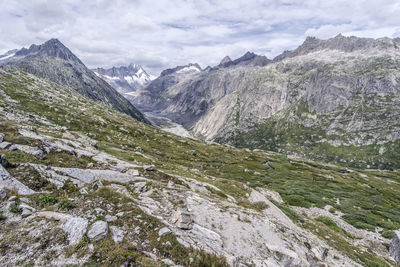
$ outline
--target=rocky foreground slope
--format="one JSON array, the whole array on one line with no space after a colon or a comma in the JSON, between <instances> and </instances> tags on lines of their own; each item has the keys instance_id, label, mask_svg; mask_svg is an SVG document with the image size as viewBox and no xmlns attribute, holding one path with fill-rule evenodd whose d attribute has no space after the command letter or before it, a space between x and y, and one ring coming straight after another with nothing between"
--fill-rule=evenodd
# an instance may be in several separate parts
<instances>
[{"instance_id":1,"label":"rocky foreground slope","mask_svg":"<svg viewBox=\"0 0 400 267\"><path fill-rule=\"evenodd\" d=\"M185 126L197 137L242 147L265 149L337 163L348 166L364 168L399 169L400 147L399 135L400 99L400 39L385 38L377 39L337 36L327 41L309 37L301 46L294 50L285 52L271 61L248 53L240 59L232 61L227 57L218 66L185 76L172 73L154 80L143 93L130 100L139 107L145 106L147 111L155 112Z\"/></svg>"},{"instance_id":2,"label":"rocky foreground slope","mask_svg":"<svg viewBox=\"0 0 400 267\"><path fill-rule=\"evenodd\" d=\"M400 175L391 171L355 170L294 158L271 152L243 150L213 143L202 143L192 139L179 137L137 121L102 104L94 102L70 89L22 72L0 69L0 260L3 266L58 266L67 265L110 266L281 266L388 266L396 264L391 255L399 255L395 245L388 249L395 230L400 228Z\"/></svg>"}]
</instances>

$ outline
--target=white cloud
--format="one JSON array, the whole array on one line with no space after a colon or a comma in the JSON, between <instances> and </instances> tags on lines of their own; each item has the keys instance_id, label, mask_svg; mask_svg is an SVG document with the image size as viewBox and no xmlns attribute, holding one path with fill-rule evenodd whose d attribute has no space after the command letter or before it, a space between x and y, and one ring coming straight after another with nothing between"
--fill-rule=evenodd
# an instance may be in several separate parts
<instances>
[{"instance_id":1,"label":"white cloud","mask_svg":"<svg viewBox=\"0 0 400 267\"><path fill-rule=\"evenodd\" d=\"M155 0L151 1L137 0L92 1L66 0L55 1L47 0L0 0L0 53L34 43L39 44L51 38L58 38L74 52L90 67L119 65L134 62L142 65L152 73L157 74L163 69L193 62L197 62L204 66L217 64L224 56L238 57L247 51L251 51L273 57L287 49L293 49L302 43L308 34L325 39L339 34L372 37L398 37L400 30L400 3L396 0L383 0L379 1L367 0L340 1L260 0L236 0L232 1L212 0Z\"/></svg>"}]
</instances>

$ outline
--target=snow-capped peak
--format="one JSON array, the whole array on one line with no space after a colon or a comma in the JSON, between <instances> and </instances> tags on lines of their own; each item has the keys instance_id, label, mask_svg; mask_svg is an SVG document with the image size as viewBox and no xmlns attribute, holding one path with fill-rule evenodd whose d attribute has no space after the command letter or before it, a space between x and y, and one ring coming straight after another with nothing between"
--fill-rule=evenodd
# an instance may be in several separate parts
<instances>
[{"instance_id":1,"label":"snow-capped peak","mask_svg":"<svg viewBox=\"0 0 400 267\"><path fill-rule=\"evenodd\" d=\"M137 90L139 88L143 87L152 81L153 76L149 75L140 65L136 64L130 64L127 66L113 67L109 69L105 69L101 68L95 69L94 72L104 80L106 81L118 91L121 93L125 93Z\"/></svg>"}]
</instances>

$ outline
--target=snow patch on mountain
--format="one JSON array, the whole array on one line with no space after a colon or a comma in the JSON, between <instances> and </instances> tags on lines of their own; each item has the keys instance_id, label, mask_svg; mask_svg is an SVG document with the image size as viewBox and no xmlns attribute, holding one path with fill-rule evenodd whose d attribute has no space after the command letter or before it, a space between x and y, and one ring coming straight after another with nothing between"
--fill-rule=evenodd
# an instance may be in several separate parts
<instances>
[{"instance_id":1,"label":"snow patch on mountain","mask_svg":"<svg viewBox=\"0 0 400 267\"><path fill-rule=\"evenodd\" d=\"M188 66L181 69L175 72L180 74L185 73L200 72L201 72L201 68L200 70L197 66L193 65L190 66Z\"/></svg>"}]
</instances>

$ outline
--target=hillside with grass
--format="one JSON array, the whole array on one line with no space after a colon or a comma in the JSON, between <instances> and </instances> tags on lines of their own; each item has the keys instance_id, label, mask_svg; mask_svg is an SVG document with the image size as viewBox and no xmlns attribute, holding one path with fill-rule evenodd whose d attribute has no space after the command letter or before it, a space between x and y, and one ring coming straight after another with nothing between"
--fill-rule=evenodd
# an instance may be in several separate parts
<instances>
[{"instance_id":1,"label":"hillside with grass","mask_svg":"<svg viewBox=\"0 0 400 267\"><path fill-rule=\"evenodd\" d=\"M180 137L140 122L103 104L91 100L73 90L23 72L0 69L0 152L2 156L1 179L0 261L12 266L36 266L65 264L91 266L125 265L130 266L233 266L238 263L247 266L260 266L264 264L301 266L319 264L353 266L391 266L395 264L388 250L394 231L400 227L400 174L394 171L354 168L359 166L344 167L261 150L240 149L225 145Z\"/></svg>"}]
</instances>

